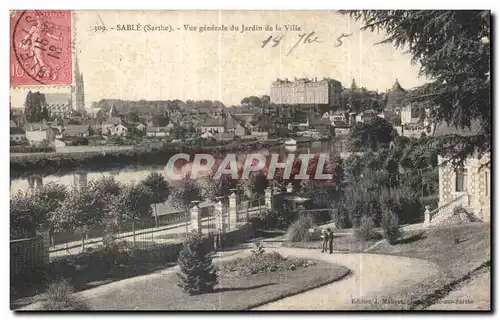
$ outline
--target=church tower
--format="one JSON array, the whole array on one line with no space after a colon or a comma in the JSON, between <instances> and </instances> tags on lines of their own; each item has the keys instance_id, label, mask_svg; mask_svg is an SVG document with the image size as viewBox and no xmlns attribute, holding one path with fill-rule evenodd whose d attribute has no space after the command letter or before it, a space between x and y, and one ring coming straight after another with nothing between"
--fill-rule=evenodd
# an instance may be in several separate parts
<instances>
[{"instance_id":1,"label":"church tower","mask_svg":"<svg viewBox=\"0 0 500 320\"><path fill-rule=\"evenodd\" d=\"M76 111L81 112L85 111L85 103L84 86L83 73L81 73L79 67L78 58L75 53L75 72L74 85L72 88L72 109Z\"/></svg>"}]
</instances>

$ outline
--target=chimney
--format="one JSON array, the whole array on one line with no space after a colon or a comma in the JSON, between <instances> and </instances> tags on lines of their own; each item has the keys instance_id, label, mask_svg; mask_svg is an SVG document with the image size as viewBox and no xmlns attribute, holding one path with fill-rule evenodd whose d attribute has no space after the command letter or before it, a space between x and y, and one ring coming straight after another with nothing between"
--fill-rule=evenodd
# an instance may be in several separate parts
<instances>
[{"instance_id":1,"label":"chimney","mask_svg":"<svg viewBox=\"0 0 500 320\"><path fill-rule=\"evenodd\" d=\"M297 81L297 79L298 78L294 77L294 81Z\"/></svg>"}]
</instances>

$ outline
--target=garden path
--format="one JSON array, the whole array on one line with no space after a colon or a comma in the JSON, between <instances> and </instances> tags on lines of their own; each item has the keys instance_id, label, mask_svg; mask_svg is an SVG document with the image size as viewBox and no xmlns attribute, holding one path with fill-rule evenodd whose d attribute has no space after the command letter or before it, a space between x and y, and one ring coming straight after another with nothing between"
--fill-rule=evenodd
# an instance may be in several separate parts
<instances>
[{"instance_id":1,"label":"garden path","mask_svg":"<svg viewBox=\"0 0 500 320\"><path fill-rule=\"evenodd\" d=\"M266 245L268 251L274 250L282 255L321 260L345 266L351 270L350 274L343 280L264 305L254 310L330 310L355 309L367 302L366 300L381 296L384 292L388 292L414 284L436 273L437 269L434 265L426 261L412 258L361 253L338 253L328 254L322 253L318 250L280 247L272 248ZM148 283L157 280L159 286L164 275L179 271L176 266L152 274L126 279L76 293L75 295L80 297L87 301L91 301L103 295L107 295L118 290L124 292L141 287L141 283ZM243 249L219 253L214 260L215 265L221 261L248 255L251 251L243 247ZM33 310L40 307L39 302L25 307L20 310ZM145 292L145 294L154 294L154 292Z\"/></svg>"},{"instance_id":2,"label":"garden path","mask_svg":"<svg viewBox=\"0 0 500 320\"><path fill-rule=\"evenodd\" d=\"M325 254L317 250L281 247L276 249L281 254L304 258L321 260L345 266L351 270L351 274L343 280L273 302L264 305L253 310L353 310L366 307L371 303L401 303L398 301L383 301L379 298L389 292L413 285L437 273L438 269L435 265L424 260L404 257L362 253L341 253Z\"/></svg>"}]
</instances>

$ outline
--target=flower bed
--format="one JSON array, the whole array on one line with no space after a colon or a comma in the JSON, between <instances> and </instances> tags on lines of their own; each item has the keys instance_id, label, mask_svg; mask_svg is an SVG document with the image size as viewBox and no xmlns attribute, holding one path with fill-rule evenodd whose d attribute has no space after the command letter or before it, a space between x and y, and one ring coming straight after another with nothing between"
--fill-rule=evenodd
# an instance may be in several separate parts
<instances>
[{"instance_id":1,"label":"flower bed","mask_svg":"<svg viewBox=\"0 0 500 320\"><path fill-rule=\"evenodd\" d=\"M275 272L292 271L297 269L316 265L316 262L297 258L289 258L281 256L278 252L272 252L266 253L253 254L249 256L232 260L222 263L219 267L219 273L229 277L232 273L235 276L251 275L263 273Z\"/></svg>"}]
</instances>

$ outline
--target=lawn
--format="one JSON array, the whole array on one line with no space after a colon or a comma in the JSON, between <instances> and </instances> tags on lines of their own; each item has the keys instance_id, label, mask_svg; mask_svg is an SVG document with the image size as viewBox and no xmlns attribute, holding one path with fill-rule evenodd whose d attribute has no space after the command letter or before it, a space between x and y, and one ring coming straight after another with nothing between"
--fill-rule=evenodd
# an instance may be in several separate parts
<instances>
[{"instance_id":1,"label":"lawn","mask_svg":"<svg viewBox=\"0 0 500 320\"><path fill-rule=\"evenodd\" d=\"M460 225L446 226L426 230L406 232L402 239L399 243L392 246L385 242L369 252L381 254L397 255L427 260L436 264L440 270L438 274L429 278L418 284L390 294L390 298L411 301L412 309L424 309L446 295L479 271L489 266L491 258L491 251L490 224L478 223L469 223Z\"/></svg>"},{"instance_id":2,"label":"lawn","mask_svg":"<svg viewBox=\"0 0 500 320\"><path fill-rule=\"evenodd\" d=\"M257 306L330 283L342 278L348 274L349 270L344 267L315 260L316 264L305 268L300 268L290 271L271 272L252 275L235 276L234 274L222 274L219 279L219 285L215 288L214 292L196 296L190 296L186 294L176 285L179 277L173 272L158 278L131 284L121 290L91 298L85 300L92 310L247 310Z\"/></svg>"}]
</instances>

